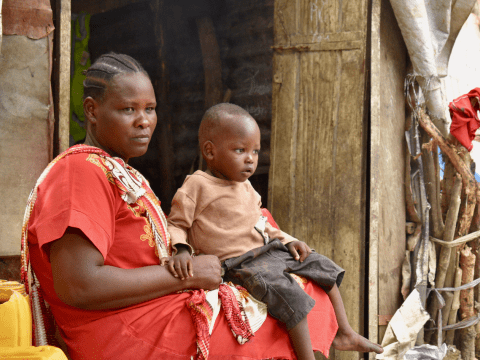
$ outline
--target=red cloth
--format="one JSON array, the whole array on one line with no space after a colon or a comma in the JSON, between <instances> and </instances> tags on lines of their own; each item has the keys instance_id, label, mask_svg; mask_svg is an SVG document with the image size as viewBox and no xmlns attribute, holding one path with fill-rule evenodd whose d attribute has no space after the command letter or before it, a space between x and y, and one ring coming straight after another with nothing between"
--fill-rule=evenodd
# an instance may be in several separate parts
<instances>
[{"instance_id":1,"label":"red cloth","mask_svg":"<svg viewBox=\"0 0 480 360\"><path fill-rule=\"evenodd\" d=\"M479 109L480 88L475 88L467 94L463 95L452 101L449 105L450 114L452 119L452 123L450 129L450 133L469 151L471 151L473 147L472 142L475 137L475 131L480 127L480 123L477 113Z\"/></svg>"},{"instance_id":2,"label":"red cloth","mask_svg":"<svg viewBox=\"0 0 480 360\"><path fill-rule=\"evenodd\" d=\"M197 353L195 328L186 301L193 295L189 292L169 295L123 309L91 311L71 307L60 301L54 291L50 264L48 260L48 244L62 236L68 226L76 227L82 230L102 254L106 264L123 268L135 268L158 263L150 227L145 217L144 208L140 205L129 206L121 198L115 184L109 180L108 172L97 155L75 154L59 161L52 169L38 190L38 198L29 222L30 255L33 268L41 284L41 289L53 312L73 360L84 359L189 359ZM248 344L240 345L231 333L222 309L211 336L209 359L232 359L295 358L286 329L270 316ZM316 300L316 305L308 316L313 348L328 356L329 348L338 328L332 306L326 294L320 288L308 283L305 290Z\"/></svg>"},{"instance_id":3,"label":"red cloth","mask_svg":"<svg viewBox=\"0 0 480 360\"><path fill-rule=\"evenodd\" d=\"M197 356L194 360L203 360L208 359L210 345L209 322L213 316L213 310L206 301L206 295L203 289L201 289L192 291L191 297L187 299L186 304L190 311L194 324L196 330Z\"/></svg>"}]
</instances>

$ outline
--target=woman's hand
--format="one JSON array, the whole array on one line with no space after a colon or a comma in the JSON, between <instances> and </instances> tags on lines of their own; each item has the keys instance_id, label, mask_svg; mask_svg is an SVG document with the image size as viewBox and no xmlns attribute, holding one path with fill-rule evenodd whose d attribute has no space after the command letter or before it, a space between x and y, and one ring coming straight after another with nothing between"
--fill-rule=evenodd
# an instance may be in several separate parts
<instances>
[{"instance_id":1,"label":"woman's hand","mask_svg":"<svg viewBox=\"0 0 480 360\"><path fill-rule=\"evenodd\" d=\"M192 287L207 290L212 290L217 289L222 281L221 272L221 265L219 260L217 256L211 255L200 255L192 258L193 266L195 269L195 273L193 277L188 279L192 284Z\"/></svg>"},{"instance_id":2,"label":"woman's hand","mask_svg":"<svg viewBox=\"0 0 480 360\"><path fill-rule=\"evenodd\" d=\"M302 262L310 255L312 251L309 246L305 243L301 241L293 241L287 244L286 245L286 246L291 254L294 258L296 260L300 260L298 261Z\"/></svg>"}]
</instances>

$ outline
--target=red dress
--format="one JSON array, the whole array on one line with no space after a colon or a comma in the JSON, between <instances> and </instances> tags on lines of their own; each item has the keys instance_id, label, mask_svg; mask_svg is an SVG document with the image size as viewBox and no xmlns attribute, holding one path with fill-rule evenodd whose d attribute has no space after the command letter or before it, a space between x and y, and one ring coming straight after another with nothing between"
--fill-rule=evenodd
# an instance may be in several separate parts
<instances>
[{"instance_id":1,"label":"red dress","mask_svg":"<svg viewBox=\"0 0 480 360\"><path fill-rule=\"evenodd\" d=\"M122 199L102 157L94 154L81 153L68 156L57 163L38 188L38 196L29 223L28 236L32 266L39 280L44 297L49 304L73 360L82 359L189 359L197 353L195 330L190 313L185 304L191 295L187 292L179 294L175 293L122 309L93 311L80 309L65 304L57 296L53 288L52 274L48 256L49 243L61 237L69 226L81 229L103 256L105 264L127 269L159 264L153 236L141 199L135 204L129 205ZM221 311L218 317L211 337L209 359L262 359L266 358L289 359L295 358L285 327L269 316L253 338L244 345L240 345L233 336ZM305 289L317 302L308 318L313 348L327 355L338 328L332 306L324 290L306 282Z\"/></svg>"}]
</instances>

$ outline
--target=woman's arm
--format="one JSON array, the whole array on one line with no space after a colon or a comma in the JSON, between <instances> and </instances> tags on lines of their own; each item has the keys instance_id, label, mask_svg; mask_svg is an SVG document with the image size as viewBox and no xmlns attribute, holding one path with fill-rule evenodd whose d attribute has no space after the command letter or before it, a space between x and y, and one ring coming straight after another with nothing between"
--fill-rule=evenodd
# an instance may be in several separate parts
<instances>
[{"instance_id":1,"label":"woman's arm","mask_svg":"<svg viewBox=\"0 0 480 360\"><path fill-rule=\"evenodd\" d=\"M208 290L216 289L221 282L220 269L220 262L216 256L201 256L193 258L194 276L182 281L170 274L167 268L159 265L155 265L134 269L123 269L111 266L105 265L103 257L97 249L80 230L73 228L68 228L63 237L52 243L50 249L50 257L55 291L61 300L69 305L84 309L94 310L120 308L157 298L179 290L190 288L202 288Z\"/></svg>"}]
</instances>

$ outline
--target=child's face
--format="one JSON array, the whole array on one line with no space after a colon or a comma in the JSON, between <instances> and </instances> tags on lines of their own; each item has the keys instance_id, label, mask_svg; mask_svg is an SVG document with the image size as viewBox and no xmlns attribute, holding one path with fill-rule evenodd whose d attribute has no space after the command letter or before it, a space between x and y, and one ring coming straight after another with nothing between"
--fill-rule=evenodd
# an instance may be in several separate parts
<instances>
[{"instance_id":1,"label":"child's face","mask_svg":"<svg viewBox=\"0 0 480 360\"><path fill-rule=\"evenodd\" d=\"M255 171L258 164L258 156L260 149L260 131L255 121L250 119L252 121L241 121L235 122L234 126L226 129L219 134L218 138L213 141L215 148L213 155L213 160L209 165L210 170L214 176L227 180L239 182L245 182Z\"/></svg>"}]
</instances>

